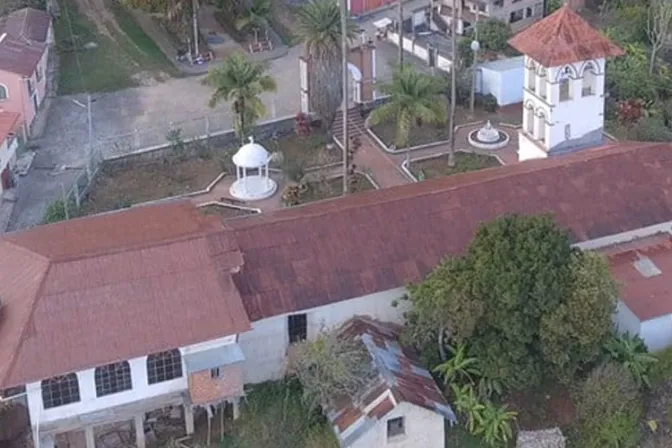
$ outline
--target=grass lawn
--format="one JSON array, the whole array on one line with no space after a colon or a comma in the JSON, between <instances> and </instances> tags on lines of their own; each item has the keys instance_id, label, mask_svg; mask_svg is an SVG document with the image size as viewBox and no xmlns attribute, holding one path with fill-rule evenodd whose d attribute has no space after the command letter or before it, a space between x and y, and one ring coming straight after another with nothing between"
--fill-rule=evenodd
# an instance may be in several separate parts
<instances>
[{"instance_id":1,"label":"grass lawn","mask_svg":"<svg viewBox=\"0 0 672 448\"><path fill-rule=\"evenodd\" d=\"M299 136L293 133L271 140L260 142L270 153L279 152L283 154L284 164L287 168L296 167L304 169L325 165L331 163L340 162L342 159L342 151L336 147L331 150L327 149L328 138L325 132L313 129L311 136ZM274 163L275 167L280 167L280 163Z\"/></svg>"},{"instance_id":2,"label":"grass lawn","mask_svg":"<svg viewBox=\"0 0 672 448\"><path fill-rule=\"evenodd\" d=\"M53 23L60 63L59 95L83 92L97 92L110 91L138 85L140 73L145 73L150 76L165 77L165 74L176 75L176 69L165 57L158 47L140 28L126 9L120 4L111 0L106 2L109 18L116 20L117 27L113 22L100 20L101 25L104 29L99 28L91 17L84 14L72 0L62 0L60 4L62 9L61 19ZM87 12L92 15L97 12Z\"/></svg>"},{"instance_id":3,"label":"grass lawn","mask_svg":"<svg viewBox=\"0 0 672 448\"><path fill-rule=\"evenodd\" d=\"M233 427L220 446L230 448L258 448L262 447L285 448L337 448L338 444L333 433L322 415L309 411L301 402L301 389L297 382L286 381L270 382L254 385L242 407L240 419L233 422Z\"/></svg>"},{"instance_id":4,"label":"grass lawn","mask_svg":"<svg viewBox=\"0 0 672 448\"><path fill-rule=\"evenodd\" d=\"M174 158L149 162L137 163L130 162L124 165L112 167L104 166L95 178L87 199L82 205L81 214L85 215L99 213L126 207L140 203L193 192L204 189L222 172L221 166L216 160L193 157L183 160Z\"/></svg>"},{"instance_id":5,"label":"grass lawn","mask_svg":"<svg viewBox=\"0 0 672 448\"><path fill-rule=\"evenodd\" d=\"M340 175L339 177L316 181L307 182L307 190L301 196L301 203L307 203L341 196L343 188L342 185L343 179ZM366 176L357 173L349 178L350 182L350 187L349 194L353 194L370 190L374 190L375 186L370 182Z\"/></svg>"},{"instance_id":6,"label":"grass lawn","mask_svg":"<svg viewBox=\"0 0 672 448\"><path fill-rule=\"evenodd\" d=\"M223 220L247 215L256 214L256 212L250 210L237 208L232 206L216 204L210 204L199 207L199 209L203 214L208 215L214 215L219 217Z\"/></svg>"},{"instance_id":7,"label":"grass lawn","mask_svg":"<svg viewBox=\"0 0 672 448\"><path fill-rule=\"evenodd\" d=\"M455 174L479 170L487 168L501 166L500 162L495 157L481 154L462 152L455 152L455 167L449 167L448 162L447 155L443 155L410 163L410 169L416 178L421 179L428 179L452 175Z\"/></svg>"}]
</instances>

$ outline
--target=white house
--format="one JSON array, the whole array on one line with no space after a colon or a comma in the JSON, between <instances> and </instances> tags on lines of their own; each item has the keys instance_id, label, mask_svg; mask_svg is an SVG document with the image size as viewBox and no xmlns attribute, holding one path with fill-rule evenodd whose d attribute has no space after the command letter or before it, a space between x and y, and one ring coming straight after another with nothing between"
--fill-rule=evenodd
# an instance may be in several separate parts
<instances>
[{"instance_id":1,"label":"white house","mask_svg":"<svg viewBox=\"0 0 672 448\"><path fill-rule=\"evenodd\" d=\"M445 433L446 420L451 427L456 423L456 417L430 373L413 354L399 344L400 326L384 323L365 317L358 316L346 322L339 330L339 337L356 341L362 344L371 356L373 368L372 378L357 395L341 398L335 406L326 408L327 416L333 426L341 448L364 448L390 446L401 448L443 448L445 444Z\"/></svg>"},{"instance_id":2,"label":"white house","mask_svg":"<svg viewBox=\"0 0 672 448\"><path fill-rule=\"evenodd\" d=\"M509 40L509 44L524 55L525 77L523 99L523 126L519 133L519 160L542 158L603 144L605 63L607 58L622 55L623 51L606 38L566 5L556 12L526 29Z\"/></svg>"}]
</instances>

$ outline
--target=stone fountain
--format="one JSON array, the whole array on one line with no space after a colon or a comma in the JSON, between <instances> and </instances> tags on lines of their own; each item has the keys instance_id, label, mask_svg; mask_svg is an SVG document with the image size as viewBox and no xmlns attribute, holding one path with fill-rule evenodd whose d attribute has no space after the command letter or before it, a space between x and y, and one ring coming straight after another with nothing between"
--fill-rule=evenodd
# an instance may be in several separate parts
<instances>
[{"instance_id":1,"label":"stone fountain","mask_svg":"<svg viewBox=\"0 0 672 448\"><path fill-rule=\"evenodd\" d=\"M504 148L509 142L509 134L494 127L489 120L488 120L484 126L478 129L471 131L468 135L468 143L474 147L485 150L494 150Z\"/></svg>"}]
</instances>

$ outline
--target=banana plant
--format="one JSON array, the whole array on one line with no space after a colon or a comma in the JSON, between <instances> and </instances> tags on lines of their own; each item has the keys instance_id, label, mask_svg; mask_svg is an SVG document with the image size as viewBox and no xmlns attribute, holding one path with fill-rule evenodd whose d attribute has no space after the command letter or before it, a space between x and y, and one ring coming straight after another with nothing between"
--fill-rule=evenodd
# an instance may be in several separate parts
<instances>
[{"instance_id":1,"label":"banana plant","mask_svg":"<svg viewBox=\"0 0 672 448\"><path fill-rule=\"evenodd\" d=\"M655 356L649 353L645 344L639 336L626 333L620 336L614 336L610 341L605 344L604 348L607 354L610 358L626 367L635 380L639 387L645 386L649 387L651 386L649 374L651 368L658 360Z\"/></svg>"},{"instance_id":2,"label":"banana plant","mask_svg":"<svg viewBox=\"0 0 672 448\"><path fill-rule=\"evenodd\" d=\"M473 435L480 435L487 444L492 447L504 447L508 445L508 441L513 437L512 422L517 416L516 412L508 410L506 406L498 406L488 401L483 407Z\"/></svg>"},{"instance_id":3,"label":"banana plant","mask_svg":"<svg viewBox=\"0 0 672 448\"><path fill-rule=\"evenodd\" d=\"M480 401L471 384L467 384L461 387L456 384L452 384L451 386L454 396L454 404L458 412L466 417L467 421L467 428L473 435L477 429L479 424L483 419L483 414L485 407Z\"/></svg>"},{"instance_id":4,"label":"banana plant","mask_svg":"<svg viewBox=\"0 0 672 448\"><path fill-rule=\"evenodd\" d=\"M442 376L445 384L453 383L462 384L475 384L475 378L481 376L481 371L478 365L478 359L474 357L469 357L467 353L467 347L465 343L461 343L456 346L447 346L452 356L446 361L440 364L434 368L434 372Z\"/></svg>"}]
</instances>

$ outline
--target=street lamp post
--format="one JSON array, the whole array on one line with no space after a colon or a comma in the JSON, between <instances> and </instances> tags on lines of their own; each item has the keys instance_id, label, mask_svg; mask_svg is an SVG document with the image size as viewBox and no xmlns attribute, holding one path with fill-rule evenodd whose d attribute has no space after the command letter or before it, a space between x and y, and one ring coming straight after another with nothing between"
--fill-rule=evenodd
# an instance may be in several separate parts
<instances>
[{"instance_id":1,"label":"street lamp post","mask_svg":"<svg viewBox=\"0 0 672 448\"><path fill-rule=\"evenodd\" d=\"M470 47L473 53L472 68L472 73L470 101L470 114L473 118L474 114L475 95L476 85L476 68L478 52L480 49L480 43L476 40L472 40Z\"/></svg>"}]
</instances>

